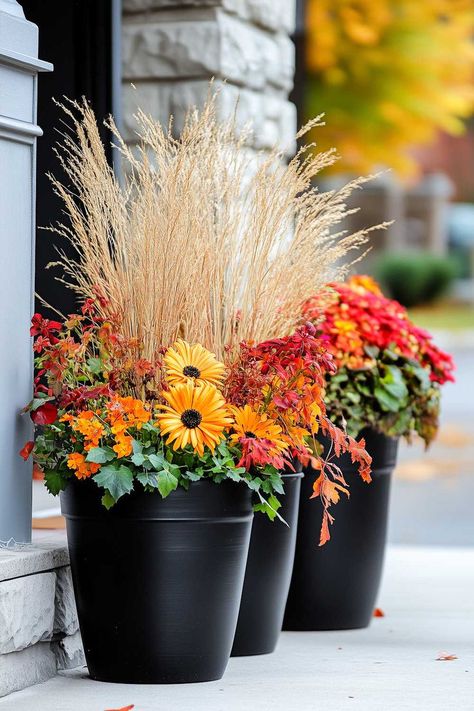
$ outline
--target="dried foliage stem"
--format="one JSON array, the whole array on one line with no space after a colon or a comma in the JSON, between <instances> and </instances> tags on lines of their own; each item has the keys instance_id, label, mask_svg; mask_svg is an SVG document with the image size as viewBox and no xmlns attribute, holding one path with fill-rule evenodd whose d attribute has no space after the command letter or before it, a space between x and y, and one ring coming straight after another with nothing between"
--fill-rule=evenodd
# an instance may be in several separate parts
<instances>
[{"instance_id":1,"label":"dried foliage stem","mask_svg":"<svg viewBox=\"0 0 474 711\"><path fill-rule=\"evenodd\" d=\"M261 341L291 332L300 321L301 303L329 280L342 277L347 269L346 253L359 249L366 242L369 229L350 235L335 230L347 214L346 198L369 178L358 178L337 191L318 193L313 180L321 170L338 160L334 151L316 153L313 146L305 146L286 166L277 150L256 159L246 147L247 134L236 130L235 119L225 123L218 121L217 95L212 95L201 111L189 110L180 138L140 110L136 117L140 142L133 149L125 143L112 120L108 122L122 156L127 179L120 185L107 161L93 112L86 103L69 102L63 107L75 131L65 135L57 153L67 177L67 185L52 177L53 188L63 201L67 222L50 228L67 239L74 247L78 256L71 260L61 251L59 260L64 276L59 278L85 299L98 291L109 300L103 315L120 314L124 337L138 339L143 345L143 356L152 360L159 346L169 346L179 335L191 343L199 342L223 358L226 345L234 349L241 340ZM300 130L299 137L321 122L319 117Z\"/></svg>"}]
</instances>

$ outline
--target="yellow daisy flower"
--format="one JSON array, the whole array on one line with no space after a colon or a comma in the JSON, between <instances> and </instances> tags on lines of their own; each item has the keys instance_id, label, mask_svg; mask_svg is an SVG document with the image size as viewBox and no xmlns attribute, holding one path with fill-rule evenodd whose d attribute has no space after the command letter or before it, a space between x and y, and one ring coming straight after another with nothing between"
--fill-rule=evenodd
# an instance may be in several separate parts
<instances>
[{"instance_id":1,"label":"yellow daisy flower","mask_svg":"<svg viewBox=\"0 0 474 711\"><path fill-rule=\"evenodd\" d=\"M213 452L217 444L222 440L224 431L232 422L224 399L218 390L212 385L204 383L199 388L189 381L171 388L169 392L163 391L162 395L168 404L159 407L164 411L157 415L158 425L163 436L169 435L166 444L174 443L173 450L181 449L190 444L194 451L202 457L205 445Z\"/></svg>"},{"instance_id":2,"label":"yellow daisy flower","mask_svg":"<svg viewBox=\"0 0 474 711\"><path fill-rule=\"evenodd\" d=\"M164 364L167 380L172 385L192 382L197 385L201 385L207 383L217 385L223 380L225 369L224 364L218 361L213 353L205 349L202 345L198 344L191 345L180 339L172 347L168 349L164 357Z\"/></svg>"}]
</instances>

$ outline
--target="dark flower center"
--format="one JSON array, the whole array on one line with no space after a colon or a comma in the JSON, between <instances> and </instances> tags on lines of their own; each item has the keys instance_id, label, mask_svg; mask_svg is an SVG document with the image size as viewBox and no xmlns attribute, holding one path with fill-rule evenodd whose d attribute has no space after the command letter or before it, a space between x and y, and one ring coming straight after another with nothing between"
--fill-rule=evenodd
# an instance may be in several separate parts
<instances>
[{"instance_id":1,"label":"dark flower center","mask_svg":"<svg viewBox=\"0 0 474 711\"><path fill-rule=\"evenodd\" d=\"M197 367L190 365L186 365L183 370L183 374L187 377L195 378L199 378L201 372Z\"/></svg>"},{"instance_id":2,"label":"dark flower center","mask_svg":"<svg viewBox=\"0 0 474 711\"><path fill-rule=\"evenodd\" d=\"M182 423L188 428L190 429L198 427L202 420L202 415L195 409L187 409L182 413L181 418Z\"/></svg>"},{"instance_id":3,"label":"dark flower center","mask_svg":"<svg viewBox=\"0 0 474 711\"><path fill-rule=\"evenodd\" d=\"M256 438L256 436L253 432L249 431L246 431L245 433L245 437L248 438Z\"/></svg>"}]
</instances>

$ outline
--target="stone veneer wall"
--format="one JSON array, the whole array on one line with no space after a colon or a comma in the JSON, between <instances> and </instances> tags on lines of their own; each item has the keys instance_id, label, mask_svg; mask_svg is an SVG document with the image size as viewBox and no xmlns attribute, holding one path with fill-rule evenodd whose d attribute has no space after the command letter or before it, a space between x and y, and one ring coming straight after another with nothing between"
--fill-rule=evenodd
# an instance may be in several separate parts
<instances>
[{"instance_id":1,"label":"stone veneer wall","mask_svg":"<svg viewBox=\"0 0 474 711\"><path fill-rule=\"evenodd\" d=\"M0 549L0 697L51 678L60 670L84 665L84 661L75 605L67 550L63 536L62 540L36 544L19 550Z\"/></svg>"},{"instance_id":2,"label":"stone veneer wall","mask_svg":"<svg viewBox=\"0 0 474 711\"><path fill-rule=\"evenodd\" d=\"M287 99L293 85L294 65L294 45L289 36L294 31L295 0L123 0L123 122L126 139L132 144L135 140L133 115L138 105L167 125L170 114L174 115L178 131L186 109L191 105L201 105L208 92L208 82L214 76L217 86L225 80L219 96L219 107L223 117L233 110L238 96L237 120L239 124L253 123L254 133L252 148L262 150L278 145L289 155L293 152L296 117L295 106Z\"/></svg>"}]
</instances>

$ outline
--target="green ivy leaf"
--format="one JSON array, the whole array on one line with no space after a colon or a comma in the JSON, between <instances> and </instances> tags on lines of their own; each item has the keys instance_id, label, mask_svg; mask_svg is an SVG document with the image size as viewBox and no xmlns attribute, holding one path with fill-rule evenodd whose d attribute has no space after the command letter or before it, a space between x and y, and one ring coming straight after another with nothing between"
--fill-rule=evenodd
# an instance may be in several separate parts
<instances>
[{"instance_id":1,"label":"green ivy leaf","mask_svg":"<svg viewBox=\"0 0 474 711\"><path fill-rule=\"evenodd\" d=\"M45 470L44 475L44 479L47 490L53 495L55 496L65 489L68 482L68 479L64 477L61 473L55 470Z\"/></svg>"},{"instance_id":2,"label":"green ivy leaf","mask_svg":"<svg viewBox=\"0 0 474 711\"><path fill-rule=\"evenodd\" d=\"M247 480L247 484L250 489L258 492L262 484L262 479L258 477L253 478L255 479L251 479Z\"/></svg>"},{"instance_id":3,"label":"green ivy leaf","mask_svg":"<svg viewBox=\"0 0 474 711\"><path fill-rule=\"evenodd\" d=\"M151 422L147 422L142 424L142 431L153 433L157 433L159 431L158 430Z\"/></svg>"},{"instance_id":4,"label":"green ivy leaf","mask_svg":"<svg viewBox=\"0 0 474 711\"><path fill-rule=\"evenodd\" d=\"M284 490L283 481L279 472L278 471L274 471L270 476L270 481L272 485L274 491L278 493L283 495L284 494Z\"/></svg>"},{"instance_id":5,"label":"green ivy leaf","mask_svg":"<svg viewBox=\"0 0 474 711\"><path fill-rule=\"evenodd\" d=\"M116 458L116 454L111 447L96 447L89 450L89 451L86 457L86 461L96 463L103 464Z\"/></svg>"},{"instance_id":6,"label":"green ivy leaf","mask_svg":"<svg viewBox=\"0 0 474 711\"><path fill-rule=\"evenodd\" d=\"M143 449L143 444L135 439L132 439L132 449L134 454L137 454L142 453Z\"/></svg>"},{"instance_id":7,"label":"green ivy leaf","mask_svg":"<svg viewBox=\"0 0 474 711\"><path fill-rule=\"evenodd\" d=\"M202 471L202 469L200 474L196 471L186 470L185 474L187 479L191 481L197 481L201 479L203 475Z\"/></svg>"},{"instance_id":8,"label":"green ivy leaf","mask_svg":"<svg viewBox=\"0 0 474 711\"><path fill-rule=\"evenodd\" d=\"M149 486L153 488L158 488L157 472L151 471L140 471L136 476L136 477L144 487Z\"/></svg>"},{"instance_id":9,"label":"green ivy leaf","mask_svg":"<svg viewBox=\"0 0 474 711\"><path fill-rule=\"evenodd\" d=\"M266 501L262 499L261 503L253 505L254 512L262 512L266 514L271 521L273 521L277 515L278 510L281 506L281 504L277 498L272 495Z\"/></svg>"},{"instance_id":10,"label":"green ivy leaf","mask_svg":"<svg viewBox=\"0 0 474 711\"><path fill-rule=\"evenodd\" d=\"M131 492L133 488L133 473L126 465L119 465L115 464L104 466L93 478L97 485L105 489L113 498L116 502L123 495Z\"/></svg>"},{"instance_id":11,"label":"green ivy leaf","mask_svg":"<svg viewBox=\"0 0 474 711\"><path fill-rule=\"evenodd\" d=\"M174 490L178 487L178 479L172 474L168 471L164 470L157 473L157 483L158 489L162 497L165 498Z\"/></svg>"},{"instance_id":12,"label":"green ivy leaf","mask_svg":"<svg viewBox=\"0 0 474 711\"><path fill-rule=\"evenodd\" d=\"M236 482L238 482L242 481L242 478L240 474L235 469L229 468L227 471L227 478L228 478Z\"/></svg>"},{"instance_id":13,"label":"green ivy leaf","mask_svg":"<svg viewBox=\"0 0 474 711\"><path fill-rule=\"evenodd\" d=\"M152 453L148 455L147 459L156 470L169 469L169 463L165 457L161 454Z\"/></svg>"},{"instance_id":14,"label":"green ivy leaf","mask_svg":"<svg viewBox=\"0 0 474 711\"><path fill-rule=\"evenodd\" d=\"M101 499L101 502L104 507L108 510L114 506L116 502L116 501L113 497L109 492L105 492Z\"/></svg>"}]
</instances>

